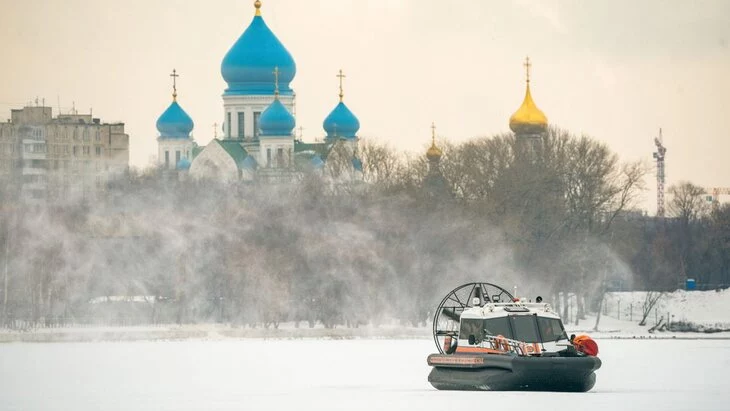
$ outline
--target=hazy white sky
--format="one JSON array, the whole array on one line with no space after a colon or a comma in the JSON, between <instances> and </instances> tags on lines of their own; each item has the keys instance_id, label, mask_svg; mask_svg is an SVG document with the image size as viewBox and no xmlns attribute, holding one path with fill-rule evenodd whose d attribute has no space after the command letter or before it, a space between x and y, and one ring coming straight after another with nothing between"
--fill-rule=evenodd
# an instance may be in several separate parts
<instances>
[{"instance_id":1,"label":"hazy white sky","mask_svg":"<svg viewBox=\"0 0 730 411\"><path fill-rule=\"evenodd\" d=\"M704 186L730 186L730 133L724 121L730 112L727 100L730 90L730 1L612 1L360 0L263 0L263 18L292 54L298 66L293 86L297 93L297 127L304 126L304 140L322 137L322 121L337 102L337 69L346 73L345 101L361 121L360 137L388 141L397 148L421 153L428 144L431 120L437 122L439 138L457 141L507 131L509 116L519 107L524 93L523 59L528 54L533 62L533 96L552 124L603 140L625 160L651 159L654 137L662 126L667 152L668 185L685 179ZM254 17L253 0L174 1L170 0L64 0L0 0L0 85L0 119L37 97L66 112L74 101L79 112L92 111L104 121L124 121L131 138L131 165L146 166L156 154L156 120L172 100L169 74L174 67L179 71L179 102L195 121L194 136L200 145L213 138L213 124L223 119L221 59ZM654 212L654 180L649 178L645 205Z\"/></svg>"}]
</instances>

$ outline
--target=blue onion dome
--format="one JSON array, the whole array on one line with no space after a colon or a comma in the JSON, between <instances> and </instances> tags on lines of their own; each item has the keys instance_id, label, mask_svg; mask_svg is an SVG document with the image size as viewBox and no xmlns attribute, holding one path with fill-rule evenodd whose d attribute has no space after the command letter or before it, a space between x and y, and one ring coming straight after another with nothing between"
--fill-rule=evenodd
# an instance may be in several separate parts
<instances>
[{"instance_id":1,"label":"blue onion dome","mask_svg":"<svg viewBox=\"0 0 730 411\"><path fill-rule=\"evenodd\" d=\"M255 159L250 155L248 155L244 160L242 163L242 169L249 170L255 170L257 167L257 163Z\"/></svg>"},{"instance_id":2,"label":"blue onion dome","mask_svg":"<svg viewBox=\"0 0 730 411\"><path fill-rule=\"evenodd\" d=\"M290 136L295 126L295 119L289 111L280 101L277 96L260 116L259 121L260 133L260 137L273 136Z\"/></svg>"},{"instance_id":3,"label":"blue onion dome","mask_svg":"<svg viewBox=\"0 0 730 411\"><path fill-rule=\"evenodd\" d=\"M291 55L266 24L261 16L260 9L261 3L256 1L256 14L252 22L227 53L221 64L221 73L228 86L223 95L266 95L271 94L271 73L272 67L279 67L280 73L280 92L284 95L292 95L290 84L296 73L296 65Z\"/></svg>"},{"instance_id":4,"label":"blue onion dome","mask_svg":"<svg viewBox=\"0 0 730 411\"><path fill-rule=\"evenodd\" d=\"M191 164L190 160L189 160L186 158L181 158L177 163L176 168L179 170L187 170L190 168Z\"/></svg>"},{"instance_id":5,"label":"blue onion dome","mask_svg":"<svg viewBox=\"0 0 730 411\"><path fill-rule=\"evenodd\" d=\"M175 99L172 103L159 118L156 124L156 126L162 138L174 138L187 139L194 127L193 119L183 110Z\"/></svg>"},{"instance_id":6,"label":"blue onion dome","mask_svg":"<svg viewBox=\"0 0 730 411\"><path fill-rule=\"evenodd\" d=\"M325 164L321 157L318 155L314 155L310 161L311 166L315 169L321 169L323 168Z\"/></svg>"},{"instance_id":7,"label":"blue onion dome","mask_svg":"<svg viewBox=\"0 0 730 411\"><path fill-rule=\"evenodd\" d=\"M356 134L360 127L359 121L357 118L341 100L338 104L326 118L323 123L323 128L327 133L327 137L330 138L339 137L351 139L356 137Z\"/></svg>"}]
</instances>

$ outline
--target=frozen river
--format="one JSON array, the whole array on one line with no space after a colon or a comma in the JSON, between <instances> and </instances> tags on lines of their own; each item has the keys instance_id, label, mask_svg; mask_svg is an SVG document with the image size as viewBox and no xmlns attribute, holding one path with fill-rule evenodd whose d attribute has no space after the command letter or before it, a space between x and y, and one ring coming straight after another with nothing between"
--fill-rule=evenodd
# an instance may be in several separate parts
<instances>
[{"instance_id":1,"label":"frozen river","mask_svg":"<svg viewBox=\"0 0 730 411\"><path fill-rule=\"evenodd\" d=\"M426 382L429 369L424 358L435 349L431 340L256 340L36 344L24 343L0 344L0 410L311 410L458 410L501 409L530 410L725 410L730 409L730 385L727 380L730 363L730 340L598 340L603 367L597 372L597 384L589 393L451 392L436 391Z\"/></svg>"}]
</instances>

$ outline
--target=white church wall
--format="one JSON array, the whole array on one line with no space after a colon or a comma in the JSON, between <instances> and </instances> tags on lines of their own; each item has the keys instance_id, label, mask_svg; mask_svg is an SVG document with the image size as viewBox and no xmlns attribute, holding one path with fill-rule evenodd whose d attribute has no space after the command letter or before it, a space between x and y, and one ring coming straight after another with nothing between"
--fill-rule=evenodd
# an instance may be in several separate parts
<instances>
[{"instance_id":1,"label":"white church wall","mask_svg":"<svg viewBox=\"0 0 730 411\"><path fill-rule=\"evenodd\" d=\"M244 119L243 136L247 139L253 138L255 134L254 129L254 122L255 113L262 113L274 100L274 95L224 95L224 135L228 138L239 138L239 132L240 126L238 113L243 113ZM280 94L279 99L290 112L293 112L294 106L294 96L281 96ZM230 116L230 127L229 124L229 114Z\"/></svg>"},{"instance_id":2,"label":"white church wall","mask_svg":"<svg viewBox=\"0 0 730 411\"><path fill-rule=\"evenodd\" d=\"M192 155L193 143L193 139L170 139L158 138L158 164L168 169L175 169L177 165L176 154L179 150L181 159L184 158L191 159ZM168 157L169 161L166 162L166 158L165 153L168 152Z\"/></svg>"},{"instance_id":3,"label":"white church wall","mask_svg":"<svg viewBox=\"0 0 730 411\"><path fill-rule=\"evenodd\" d=\"M287 168L292 167L294 146L293 138L290 136L274 137L268 136L261 139L259 157L259 166L266 168ZM279 150L281 150L282 155L279 157ZM271 156L271 161L269 161L269 152Z\"/></svg>"},{"instance_id":4,"label":"white church wall","mask_svg":"<svg viewBox=\"0 0 730 411\"><path fill-rule=\"evenodd\" d=\"M233 182L237 181L239 177L238 168L234 160L216 140L212 140L205 148L192 162L189 173L192 179L208 179L226 182Z\"/></svg>"}]
</instances>

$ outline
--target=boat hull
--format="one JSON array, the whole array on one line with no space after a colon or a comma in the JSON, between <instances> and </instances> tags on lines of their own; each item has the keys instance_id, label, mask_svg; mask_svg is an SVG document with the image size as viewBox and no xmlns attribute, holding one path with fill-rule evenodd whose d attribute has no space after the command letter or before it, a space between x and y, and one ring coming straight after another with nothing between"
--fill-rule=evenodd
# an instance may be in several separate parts
<instances>
[{"instance_id":1,"label":"boat hull","mask_svg":"<svg viewBox=\"0 0 730 411\"><path fill-rule=\"evenodd\" d=\"M601 367L601 361L596 357L581 356L577 357L547 357L536 356L532 357L496 354L454 354L450 355L433 354L428 357L428 362L433 368L427 380L437 389L444 390L544 391L583 392L589 391L595 384L596 377L594 371Z\"/></svg>"}]
</instances>

